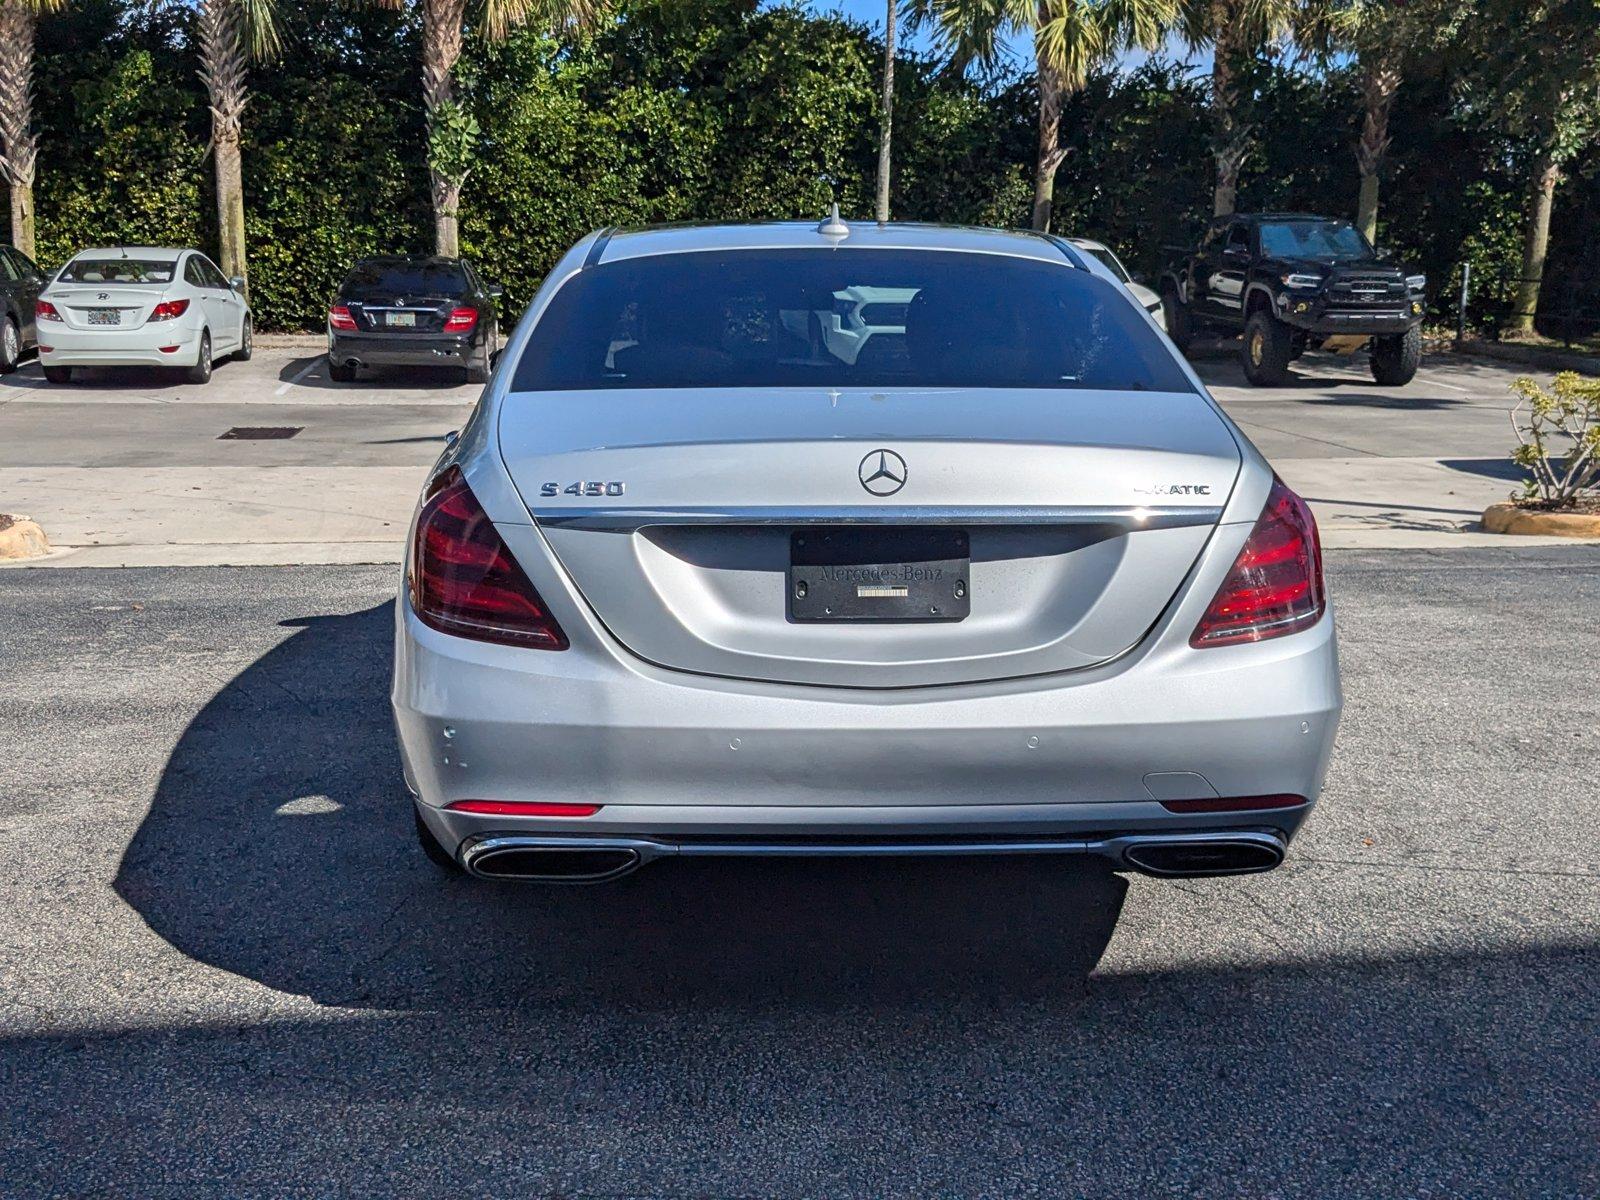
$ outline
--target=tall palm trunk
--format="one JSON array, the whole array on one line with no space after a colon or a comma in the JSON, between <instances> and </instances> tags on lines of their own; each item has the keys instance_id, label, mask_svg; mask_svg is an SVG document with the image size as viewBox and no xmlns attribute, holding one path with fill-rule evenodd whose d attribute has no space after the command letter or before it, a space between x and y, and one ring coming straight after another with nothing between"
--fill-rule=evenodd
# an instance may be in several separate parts
<instances>
[{"instance_id":1,"label":"tall palm trunk","mask_svg":"<svg viewBox=\"0 0 1600 1200\"><path fill-rule=\"evenodd\" d=\"M1249 129L1238 120L1238 89L1237 66L1240 16L1232 0L1210 0L1210 26L1214 30L1211 107L1215 169L1213 212L1215 216L1227 216L1235 211L1239 175L1248 150Z\"/></svg>"},{"instance_id":2,"label":"tall palm trunk","mask_svg":"<svg viewBox=\"0 0 1600 1200\"><path fill-rule=\"evenodd\" d=\"M247 277L241 147L242 116L247 98L246 77L247 49L245 38L245 13L238 0L205 0L200 9L199 24L201 78L207 90L212 122L212 134L219 240L219 265L228 277Z\"/></svg>"},{"instance_id":3,"label":"tall palm trunk","mask_svg":"<svg viewBox=\"0 0 1600 1200\"><path fill-rule=\"evenodd\" d=\"M1060 123L1065 91L1061 74L1047 62L1036 33L1036 69L1039 98L1038 140L1031 227L1038 232L1048 232L1052 213L1055 176L1065 156L1065 151L1060 144ZM1041 0L1039 26L1043 26L1048 18L1047 0Z\"/></svg>"},{"instance_id":4,"label":"tall palm trunk","mask_svg":"<svg viewBox=\"0 0 1600 1200\"><path fill-rule=\"evenodd\" d=\"M1560 177L1559 166L1553 154L1547 149L1541 151L1535 162L1529 190L1529 203L1524 234L1522 268L1513 312L1505 328L1508 333L1532 334L1539 301L1548 246L1554 191Z\"/></svg>"},{"instance_id":5,"label":"tall palm trunk","mask_svg":"<svg viewBox=\"0 0 1600 1200\"><path fill-rule=\"evenodd\" d=\"M37 15L30 0L5 0L0 5L0 152L0 166L10 190L12 244L31 258L35 257L35 217L33 193L38 142L32 131L32 83Z\"/></svg>"},{"instance_id":6,"label":"tall palm trunk","mask_svg":"<svg viewBox=\"0 0 1600 1200\"><path fill-rule=\"evenodd\" d=\"M876 220L881 223L888 222L890 214L890 183L894 74L896 43L897 0L886 0L885 53L877 181Z\"/></svg>"},{"instance_id":7,"label":"tall palm trunk","mask_svg":"<svg viewBox=\"0 0 1600 1200\"><path fill-rule=\"evenodd\" d=\"M1365 116L1356 154L1360 179L1357 219L1357 226L1370 242L1375 242L1379 195L1379 170L1390 144L1388 129L1391 108L1401 82L1400 56L1393 44L1364 53L1362 88Z\"/></svg>"},{"instance_id":8,"label":"tall palm trunk","mask_svg":"<svg viewBox=\"0 0 1600 1200\"><path fill-rule=\"evenodd\" d=\"M436 126L444 108L454 103L454 71L462 50L465 0L425 0L423 7L423 99L431 147ZM444 173L430 160L431 197L434 216L436 253L443 256L459 256L458 212L462 186L460 178Z\"/></svg>"}]
</instances>

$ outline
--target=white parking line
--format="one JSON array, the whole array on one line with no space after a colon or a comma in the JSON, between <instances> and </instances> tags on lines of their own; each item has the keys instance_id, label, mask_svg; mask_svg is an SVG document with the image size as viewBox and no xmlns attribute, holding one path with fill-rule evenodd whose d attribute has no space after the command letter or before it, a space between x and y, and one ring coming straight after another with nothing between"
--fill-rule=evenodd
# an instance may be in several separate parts
<instances>
[{"instance_id":1,"label":"white parking line","mask_svg":"<svg viewBox=\"0 0 1600 1200\"><path fill-rule=\"evenodd\" d=\"M275 396L282 396L309 375L325 360L325 356L319 356L293 377L279 386L274 393Z\"/></svg>"},{"instance_id":2,"label":"white parking line","mask_svg":"<svg viewBox=\"0 0 1600 1200\"><path fill-rule=\"evenodd\" d=\"M1423 376L1424 382L1431 385L1462 393L1469 393L1472 389L1444 382L1436 377L1431 375Z\"/></svg>"}]
</instances>

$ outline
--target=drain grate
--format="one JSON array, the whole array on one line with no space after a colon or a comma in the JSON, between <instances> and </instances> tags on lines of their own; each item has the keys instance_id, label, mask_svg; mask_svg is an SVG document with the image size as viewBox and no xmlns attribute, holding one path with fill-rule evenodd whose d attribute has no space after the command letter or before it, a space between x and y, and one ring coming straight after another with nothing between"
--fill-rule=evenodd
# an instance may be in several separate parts
<instances>
[{"instance_id":1,"label":"drain grate","mask_svg":"<svg viewBox=\"0 0 1600 1200\"><path fill-rule=\"evenodd\" d=\"M282 440L291 438L302 431L304 427L232 427L216 440Z\"/></svg>"}]
</instances>

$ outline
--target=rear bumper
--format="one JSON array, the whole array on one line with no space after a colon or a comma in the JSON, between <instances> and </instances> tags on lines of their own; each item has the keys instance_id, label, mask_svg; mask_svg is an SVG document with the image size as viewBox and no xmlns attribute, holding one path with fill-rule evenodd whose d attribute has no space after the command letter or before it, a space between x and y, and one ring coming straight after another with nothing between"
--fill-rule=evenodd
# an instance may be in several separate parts
<instances>
[{"instance_id":1,"label":"rear bumper","mask_svg":"<svg viewBox=\"0 0 1600 1200\"><path fill-rule=\"evenodd\" d=\"M452 851L470 838L496 834L641 837L676 844L731 838L755 842L776 838L1100 838L1106 835L1267 827L1288 841L1311 805L1262 812L1173 813L1161 800L1291 794L1316 799L1342 707L1331 617L1303 633L1255 645L1142 654L1098 669L1051 677L881 692L713 679L660 669L620 652L518 650L464 641L421 626L403 596L399 603L393 703L406 776L425 822ZM588 818L524 818L447 812L444 806L465 799L548 801L602 805Z\"/></svg>"},{"instance_id":2,"label":"rear bumper","mask_svg":"<svg viewBox=\"0 0 1600 1200\"><path fill-rule=\"evenodd\" d=\"M354 362L360 365L377 366L466 365L474 350L473 335L387 334L329 335L329 359L338 364Z\"/></svg>"},{"instance_id":3,"label":"rear bumper","mask_svg":"<svg viewBox=\"0 0 1600 1200\"><path fill-rule=\"evenodd\" d=\"M175 327L169 323L147 325L131 330L74 330L53 322L41 322L38 335L40 363L50 366L192 366L199 360L199 328Z\"/></svg>"}]
</instances>

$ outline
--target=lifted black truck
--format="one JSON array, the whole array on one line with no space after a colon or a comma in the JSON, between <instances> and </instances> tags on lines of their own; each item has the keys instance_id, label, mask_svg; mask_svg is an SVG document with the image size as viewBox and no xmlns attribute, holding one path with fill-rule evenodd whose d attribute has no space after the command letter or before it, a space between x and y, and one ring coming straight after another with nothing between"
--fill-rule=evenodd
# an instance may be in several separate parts
<instances>
[{"instance_id":1,"label":"lifted black truck","mask_svg":"<svg viewBox=\"0 0 1600 1200\"><path fill-rule=\"evenodd\" d=\"M1256 386L1280 385L1287 377L1289 363L1311 348L1347 353L1369 345L1371 372L1379 385L1400 386L1412 380L1420 364L1425 278L1383 259L1349 222L1299 213L1269 213L1216 218L1195 251L1187 251L1162 274L1160 286L1169 337L1184 350L1198 331L1207 327L1243 332L1242 358L1246 377Z\"/></svg>"}]
</instances>

